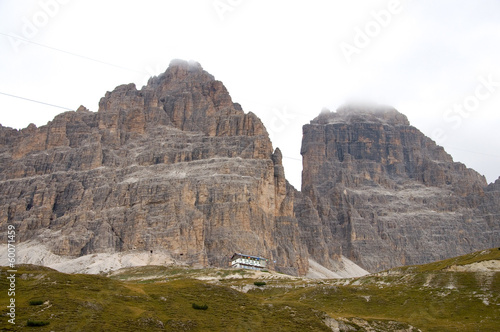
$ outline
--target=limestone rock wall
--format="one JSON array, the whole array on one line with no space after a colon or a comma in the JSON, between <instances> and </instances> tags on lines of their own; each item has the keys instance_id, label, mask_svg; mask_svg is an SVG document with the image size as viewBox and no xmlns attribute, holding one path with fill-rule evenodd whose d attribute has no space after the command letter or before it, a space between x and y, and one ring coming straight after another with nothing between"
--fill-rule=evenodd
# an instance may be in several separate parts
<instances>
[{"instance_id":1,"label":"limestone rock wall","mask_svg":"<svg viewBox=\"0 0 500 332\"><path fill-rule=\"evenodd\" d=\"M293 199L289 198L279 150L274 151L266 130L260 120L252 113L244 113L238 104L234 104L222 83L217 81L197 64L175 60L164 74L151 79L146 87L138 91L133 84L120 86L101 99L98 113L93 113L81 107L75 112L64 112L45 126L37 128L33 125L19 131L1 127L0 154L0 229L6 230L7 224L17 225L19 241L35 240L45 243L55 254L73 256L100 252L145 251L168 250L177 261L199 266L227 266L234 251L268 257L272 268L294 274L306 274L308 267L307 250L300 240L298 224L293 212Z\"/></svg>"},{"instance_id":2,"label":"limestone rock wall","mask_svg":"<svg viewBox=\"0 0 500 332\"><path fill-rule=\"evenodd\" d=\"M490 190L483 176L459 163L454 162L446 152L409 123L404 115L391 108L368 108L352 106L342 108L335 112L324 112L303 128L302 154L303 158L303 174L302 191L311 201L317 212L328 238L340 247L343 254L369 271L377 271L400 265L425 263L500 245L500 217L494 214L500 201L493 185Z\"/></svg>"},{"instance_id":3,"label":"limestone rock wall","mask_svg":"<svg viewBox=\"0 0 500 332\"><path fill-rule=\"evenodd\" d=\"M405 116L392 108L376 108L357 105L342 108L334 113L325 111L303 128L303 172L301 193L292 187L285 178L280 150L273 148L267 132L259 118L232 101L224 85L194 62L174 61L164 74L152 78L140 91L132 84L119 86L101 99L98 112L91 112L82 106L77 111L60 114L46 125L38 128L33 124L20 131L0 126L0 240L5 242L7 225L15 224L18 240L43 243L55 254L73 257L94 253L141 252L169 254L172 261L198 266L227 266L232 253L239 252L267 257L272 269L295 275L306 275L310 259L328 268L341 268L346 257L372 272L400 265L425 263L500 245L500 180L488 186L483 176L455 161L440 147L411 125Z\"/></svg>"}]
</instances>

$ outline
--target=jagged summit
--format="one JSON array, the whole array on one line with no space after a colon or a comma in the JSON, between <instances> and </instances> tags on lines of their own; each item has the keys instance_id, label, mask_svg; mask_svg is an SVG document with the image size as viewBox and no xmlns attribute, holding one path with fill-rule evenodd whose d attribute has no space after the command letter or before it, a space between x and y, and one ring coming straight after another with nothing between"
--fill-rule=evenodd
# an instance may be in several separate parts
<instances>
[{"instance_id":1,"label":"jagged summit","mask_svg":"<svg viewBox=\"0 0 500 332\"><path fill-rule=\"evenodd\" d=\"M157 76L153 77L148 80L148 84L143 89L154 87L167 81L167 82L175 80L180 81L191 81L202 82L213 81L215 80L214 76L204 70L203 69L200 63L193 61L188 61L179 59L175 59L170 62L169 66L165 72Z\"/></svg>"},{"instance_id":2,"label":"jagged summit","mask_svg":"<svg viewBox=\"0 0 500 332\"><path fill-rule=\"evenodd\" d=\"M210 136L240 135L257 136L262 136L262 144L268 146L268 152L272 153L271 143L268 137L267 131L259 118L252 113L245 113L239 104L234 103L224 84L202 69L198 63L174 60L164 74L150 79L148 85L137 91L135 84L129 84L118 86L115 90L108 92L99 102L99 113L129 113L128 118L132 117L136 120L133 127L140 132L144 132L144 127L161 125L172 126L184 131L200 131Z\"/></svg>"}]
</instances>

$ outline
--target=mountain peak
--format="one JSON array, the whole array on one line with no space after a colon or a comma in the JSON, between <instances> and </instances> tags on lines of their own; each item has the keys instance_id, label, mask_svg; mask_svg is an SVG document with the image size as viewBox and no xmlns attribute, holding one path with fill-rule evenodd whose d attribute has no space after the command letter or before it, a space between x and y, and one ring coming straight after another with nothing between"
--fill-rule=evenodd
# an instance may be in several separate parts
<instances>
[{"instance_id":1,"label":"mountain peak","mask_svg":"<svg viewBox=\"0 0 500 332\"><path fill-rule=\"evenodd\" d=\"M165 72L157 76L150 78L148 82L147 87L154 87L165 82L179 81L181 82L185 81L192 82L194 81L199 82L204 82L215 81L214 76L205 71L202 67L200 63L193 61L188 61L179 59L175 59L170 62L169 66Z\"/></svg>"},{"instance_id":2,"label":"mountain peak","mask_svg":"<svg viewBox=\"0 0 500 332\"><path fill-rule=\"evenodd\" d=\"M357 103L355 104L347 104L338 108L336 112L332 112L324 109L318 117L311 121L311 124L327 124L342 123L349 124L361 122L377 123L391 125L400 125L409 126L410 124L406 116L395 109L394 107L382 105Z\"/></svg>"}]
</instances>

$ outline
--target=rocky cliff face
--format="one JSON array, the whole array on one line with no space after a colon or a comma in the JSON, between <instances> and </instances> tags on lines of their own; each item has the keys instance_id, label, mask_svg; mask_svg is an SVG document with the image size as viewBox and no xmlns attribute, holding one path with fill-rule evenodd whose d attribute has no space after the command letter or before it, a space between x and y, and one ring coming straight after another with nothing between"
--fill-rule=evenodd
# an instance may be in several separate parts
<instances>
[{"instance_id":1,"label":"rocky cliff face","mask_svg":"<svg viewBox=\"0 0 500 332\"><path fill-rule=\"evenodd\" d=\"M227 266L230 256L237 251L267 257L278 270L294 274L304 274L307 270L307 250L300 240L298 223L293 214L293 199L289 196L279 150L273 151L267 132L260 120L252 113L245 114L239 105L233 103L223 84L204 71L198 64L175 61L163 75L151 79L146 87L138 91L133 84L120 86L101 99L97 114L83 108L62 114L45 126L38 128L32 125L21 131L0 127L0 224L4 231L9 223L17 225L19 241L40 241L58 255L78 256L97 252L166 251L177 261L200 266Z\"/></svg>"},{"instance_id":2,"label":"rocky cliff face","mask_svg":"<svg viewBox=\"0 0 500 332\"><path fill-rule=\"evenodd\" d=\"M359 106L343 107L336 112L324 112L303 129L303 176L302 189L303 195L308 197L317 211L326 237L341 248L341 253L372 272L400 265L424 263L500 245L500 225L497 206L499 205L497 185L487 186L485 179L476 172L459 163L455 163L447 153L410 124L405 116L391 108L374 108Z\"/></svg>"},{"instance_id":3,"label":"rocky cliff face","mask_svg":"<svg viewBox=\"0 0 500 332\"><path fill-rule=\"evenodd\" d=\"M335 113L325 112L305 126L302 150L304 168L302 192L297 191L286 181L280 149L274 150L262 122L253 113L245 113L231 98L222 83L203 70L199 64L174 61L165 73L152 79L139 91L133 84L120 86L102 98L96 114L81 106L76 112L65 112L41 128L31 125L20 131L0 126L0 240L5 244L8 224L16 225L18 242L33 243L32 249L43 243L53 254L72 257L104 252L113 257L136 252L151 255L151 262L175 262L198 266L227 266L234 251L267 257L271 268L290 274L306 275L311 260L333 270L344 270L345 256L371 272L406 264L423 263L500 245L500 179L489 187L482 176L454 161L445 151L409 124L405 116L390 108L345 107ZM44 264L43 259L31 263Z\"/></svg>"}]
</instances>

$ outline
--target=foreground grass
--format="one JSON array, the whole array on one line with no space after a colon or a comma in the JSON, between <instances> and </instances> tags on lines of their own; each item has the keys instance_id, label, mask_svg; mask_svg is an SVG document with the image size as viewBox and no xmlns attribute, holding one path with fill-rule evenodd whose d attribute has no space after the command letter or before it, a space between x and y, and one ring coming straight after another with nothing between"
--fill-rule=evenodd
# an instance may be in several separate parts
<instances>
[{"instance_id":1,"label":"foreground grass","mask_svg":"<svg viewBox=\"0 0 500 332\"><path fill-rule=\"evenodd\" d=\"M452 262L409 268L388 273L347 280L328 280L266 279L266 285L261 287L253 285L257 281L243 271L209 269L197 270L178 268L150 267L129 269L111 277L91 275L69 275L38 266L18 266L16 289L16 326L7 322L7 268L1 268L0 288L4 290L0 295L1 331L35 330L40 331L331 331L331 323L355 330L366 330L368 325L379 332L410 328L410 325L423 331L497 331L500 324L500 273L448 272L446 268L458 262L476 262L480 259L500 259L500 250L492 251L475 257L468 257ZM49 322L46 326L27 327L28 322ZM219 277L208 280L194 279L204 274ZM207 306L207 310L193 310L193 303ZM236 273L239 279L222 279Z\"/></svg>"}]
</instances>

